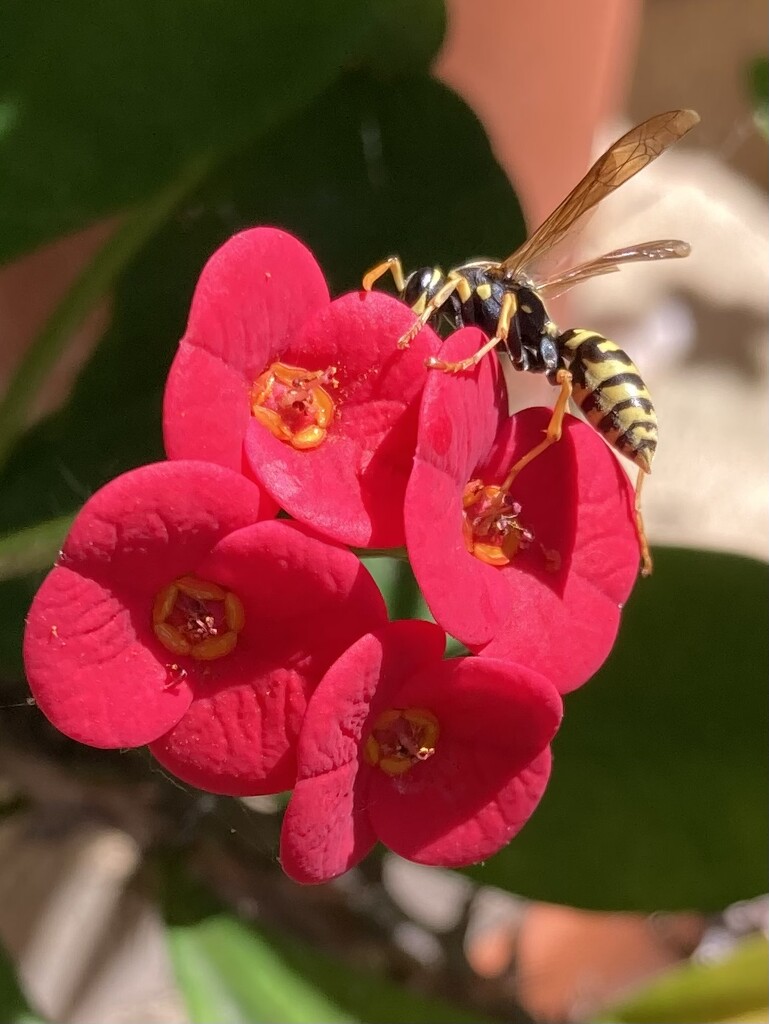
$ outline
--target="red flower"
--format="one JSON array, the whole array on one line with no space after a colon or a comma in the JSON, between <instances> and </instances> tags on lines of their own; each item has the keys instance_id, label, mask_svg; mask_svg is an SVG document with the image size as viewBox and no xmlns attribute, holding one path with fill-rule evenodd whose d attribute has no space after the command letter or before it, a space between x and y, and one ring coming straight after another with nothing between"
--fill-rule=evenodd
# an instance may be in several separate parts
<instances>
[{"instance_id":1,"label":"red flower","mask_svg":"<svg viewBox=\"0 0 769 1024\"><path fill-rule=\"evenodd\" d=\"M240 472L244 470L243 439L251 419L250 392L255 380L289 343L310 315L329 304L329 294L323 275L312 254L292 235L269 228L257 228L235 235L213 254L203 270L193 297L188 325L168 377L164 399L164 441L169 458L204 459Z\"/></svg>"},{"instance_id":2,"label":"red flower","mask_svg":"<svg viewBox=\"0 0 769 1024\"><path fill-rule=\"evenodd\" d=\"M322 274L310 252L289 234L269 228L259 228L238 234L222 246L204 268L194 296L188 327L169 375L164 406L164 429L167 453L173 458L204 458L253 475L281 508L331 539L357 546L389 547L404 544L403 499L415 447L419 397L426 377L424 358L438 350L439 340L429 328L423 330L406 351L397 350L397 340L413 324L414 316L403 304L385 294L348 294L330 304Z\"/></svg>"},{"instance_id":3,"label":"red flower","mask_svg":"<svg viewBox=\"0 0 769 1024\"><path fill-rule=\"evenodd\" d=\"M599 668L613 646L623 602L627 599L638 571L639 549L634 520L632 489L620 465L601 437L589 426L567 415L562 438L521 470L503 502L497 492L513 464L542 440L551 413L547 408L528 409L508 419L499 382L498 364L487 358L470 375L431 374L424 392L414 468L407 492L405 509L408 549L413 569L432 614L440 625L476 653L529 665L549 677L563 694L582 684ZM464 329L448 339L441 358L459 359L478 348L484 338L476 329Z\"/></svg>"},{"instance_id":4,"label":"red flower","mask_svg":"<svg viewBox=\"0 0 769 1024\"><path fill-rule=\"evenodd\" d=\"M303 527L276 521L260 521L260 490L244 477L211 463L178 461L147 466L123 475L96 493L78 515L56 565L37 593L28 618L24 653L30 685L40 708L57 728L76 740L99 748L131 747L149 743L155 756L178 776L203 789L229 794L255 794L289 789L295 779L295 742L308 696L329 665L361 634L386 622L385 608L374 582L353 554L308 535Z\"/></svg>"},{"instance_id":5,"label":"red flower","mask_svg":"<svg viewBox=\"0 0 769 1024\"><path fill-rule=\"evenodd\" d=\"M445 633L432 623L402 620L361 638L328 670L309 703L299 739L297 782L283 822L280 857L285 871L298 882L326 882L361 861L378 839L401 856L425 864L460 866L488 857L510 840L530 817L545 789L550 767L549 745L561 718L561 700L549 681L530 669L485 658L464 658L442 661Z\"/></svg>"}]
</instances>

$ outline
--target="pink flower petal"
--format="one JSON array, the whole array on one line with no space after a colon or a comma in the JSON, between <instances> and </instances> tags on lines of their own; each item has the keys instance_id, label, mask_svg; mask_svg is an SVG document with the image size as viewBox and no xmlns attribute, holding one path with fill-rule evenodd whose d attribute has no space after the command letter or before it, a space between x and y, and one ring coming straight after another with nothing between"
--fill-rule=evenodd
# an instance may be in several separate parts
<instances>
[{"instance_id":1,"label":"pink flower petal","mask_svg":"<svg viewBox=\"0 0 769 1024\"><path fill-rule=\"evenodd\" d=\"M458 787L453 806L446 807L446 788L440 789L428 812L424 801L410 800L385 802L373 818L380 839L395 852L406 858L422 864L449 867L461 867L484 860L497 852L517 835L535 811L547 787L552 761L550 747L546 748L524 768L501 784L493 765L480 755L466 761L465 770L477 774L477 788L486 787L492 795L483 805L473 804L464 785L465 771L446 771L441 778L442 787ZM424 817L436 814L441 819L442 827L424 828ZM396 823L395 816L400 806L402 817L400 825ZM374 800L384 789L380 780ZM466 804L464 811L459 808L464 800Z\"/></svg>"},{"instance_id":2,"label":"pink flower petal","mask_svg":"<svg viewBox=\"0 0 769 1024\"><path fill-rule=\"evenodd\" d=\"M238 796L278 793L292 788L296 775L295 743L304 713L310 682L304 669L276 666L271 660L249 665L241 658L233 659L219 687L206 694L198 679L195 698L187 711L168 732L150 744L150 749L157 760L176 776L190 784L210 792Z\"/></svg>"},{"instance_id":3,"label":"pink flower petal","mask_svg":"<svg viewBox=\"0 0 769 1024\"><path fill-rule=\"evenodd\" d=\"M343 654L327 672L310 701L302 727L297 754L298 779L284 819L281 840L281 859L284 870L298 882L324 882L342 873L360 861L374 845L375 835L368 818L366 789L372 769L362 760L361 744L364 728L380 712L381 702L376 694L381 681L398 684L403 678L429 664L440 662L446 640L442 631L431 623L404 621L391 623L377 635L366 635Z\"/></svg>"},{"instance_id":4,"label":"pink flower petal","mask_svg":"<svg viewBox=\"0 0 769 1024\"><path fill-rule=\"evenodd\" d=\"M240 370L223 361L221 357L195 345L181 345L167 380L164 398L164 431L166 452L170 459L194 458L213 462L238 472L244 469L243 440L250 418L250 383Z\"/></svg>"},{"instance_id":5,"label":"pink flower petal","mask_svg":"<svg viewBox=\"0 0 769 1024\"><path fill-rule=\"evenodd\" d=\"M498 433L507 418L507 406L502 375L498 362L491 354L471 370L452 374L433 369L427 376L420 409L420 432L417 444L416 459L428 462L455 483L465 484L479 462L491 449ZM440 356L447 361L461 359L474 353L488 340L479 329L472 327L457 331L445 341Z\"/></svg>"},{"instance_id":6,"label":"pink flower petal","mask_svg":"<svg viewBox=\"0 0 769 1024\"><path fill-rule=\"evenodd\" d=\"M188 712L173 729L151 746L154 756L179 777L205 790L236 795L271 793L291 788L296 776L295 747L307 700L330 665L363 634L386 623L386 608L376 584L355 555L309 534L299 525L270 520L235 532L224 538L198 566L198 574L238 594L245 609L245 622L235 652L220 660L191 668L195 698Z\"/></svg>"},{"instance_id":7,"label":"pink flower petal","mask_svg":"<svg viewBox=\"0 0 769 1024\"><path fill-rule=\"evenodd\" d=\"M28 617L24 651L29 683L43 712L61 731L83 742L102 747L137 746L159 737L178 721L191 701L191 676L176 667L179 659L161 645L152 631L152 606L158 591L180 576L194 572L203 557L224 535L254 522L260 516L260 490L242 476L207 462L177 461L146 466L122 475L94 494L79 513L64 544L59 561L38 592Z\"/></svg>"},{"instance_id":8,"label":"pink flower petal","mask_svg":"<svg viewBox=\"0 0 769 1024\"><path fill-rule=\"evenodd\" d=\"M630 593L638 573L639 549L633 513L633 493L626 475L602 438L588 425L567 416L562 440L524 469L511 494L521 504L524 523L528 509L536 543L498 573L515 612L486 645L468 645L485 655L526 662L549 676L563 694L571 691L591 677L605 661L616 639L621 608ZM507 466L535 443L549 420L549 411L532 409L517 415L508 439L503 437L493 458ZM560 569L548 569L547 556L560 560Z\"/></svg>"},{"instance_id":9,"label":"pink flower petal","mask_svg":"<svg viewBox=\"0 0 769 1024\"><path fill-rule=\"evenodd\" d=\"M155 596L158 590L179 576L193 571L203 556L224 536L262 518L261 493L258 487L240 475L211 463L182 460L152 464L126 473L107 484L92 496L77 516L63 547L59 562L84 575L100 579L108 586L131 593Z\"/></svg>"},{"instance_id":10,"label":"pink flower petal","mask_svg":"<svg viewBox=\"0 0 769 1024\"><path fill-rule=\"evenodd\" d=\"M150 605L145 616L134 614L107 586L67 568L58 566L49 574L36 595L28 616L23 651L30 687L40 709L58 730L71 738L95 747L112 748L140 746L162 734L180 719L191 702L191 690L185 678L173 672L174 657L157 643L151 631Z\"/></svg>"},{"instance_id":11,"label":"pink flower petal","mask_svg":"<svg viewBox=\"0 0 769 1024\"><path fill-rule=\"evenodd\" d=\"M395 547L403 543L403 500L414 452L419 397L427 375L423 360L438 349L440 341L432 330L425 327L406 350L397 349L397 340L414 323L414 314L398 301L382 293L344 295L307 322L282 354L280 360L312 370L336 367L339 387L330 391L338 410L325 440L314 450L298 451L271 434L262 424L252 421L246 436L246 454L254 474L278 504L293 516L331 539L357 546Z\"/></svg>"},{"instance_id":12,"label":"pink flower petal","mask_svg":"<svg viewBox=\"0 0 769 1024\"><path fill-rule=\"evenodd\" d=\"M344 762L334 768L309 780L297 782L284 817L280 845L280 861L285 873L295 881L304 884L323 883L339 876L360 862L373 849L377 838L366 812L366 768L360 778L358 760Z\"/></svg>"},{"instance_id":13,"label":"pink flower petal","mask_svg":"<svg viewBox=\"0 0 769 1024\"><path fill-rule=\"evenodd\" d=\"M548 779L541 760L530 770L550 742L560 722L562 710L557 692L545 678L526 668L488 659L460 658L431 667L410 679L389 697L389 706L425 709L437 717L440 729L433 756L398 777L374 769L368 792L368 814L381 841L400 855L419 862L455 866L476 862L496 852L516 834L534 810Z\"/></svg>"},{"instance_id":14,"label":"pink flower petal","mask_svg":"<svg viewBox=\"0 0 769 1024\"><path fill-rule=\"evenodd\" d=\"M164 434L167 452L171 458L210 458L232 469L241 469L243 436L250 417L250 389L256 378L277 358L310 314L329 303L328 291L321 271L311 253L293 236L277 229L260 227L233 236L213 255L204 268L194 294L188 325L169 375L164 404Z\"/></svg>"}]
</instances>

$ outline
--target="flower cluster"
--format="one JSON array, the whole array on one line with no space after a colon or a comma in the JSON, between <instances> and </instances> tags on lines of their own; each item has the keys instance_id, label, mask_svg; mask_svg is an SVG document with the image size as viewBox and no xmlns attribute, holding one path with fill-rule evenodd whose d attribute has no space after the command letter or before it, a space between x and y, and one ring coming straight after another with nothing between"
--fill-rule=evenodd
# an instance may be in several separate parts
<instances>
[{"instance_id":1,"label":"flower cluster","mask_svg":"<svg viewBox=\"0 0 769 1024\"><path fill-rule=\"evenodd\" d=\"M562 439L515 473L509 472L541 439L550 411L531 408L509 418L497 365L489 358L467 373L451 375L425 369L430 356L461 360L485 340L475 328L458 331L444 342L426 326L405 350L395 344L414 322L410 309L384 293L349 294L331 301L321 270L305 246L282 231L260 227L232 237L209 261L196 288L188 325L169 375L163 407L167 461L137 469L107 484L84 505L29 612L24 658L36 703L56 727L77 741L106 749L148 745L157 760L182 780L217 794L252 795L294 790L282 824L281 859L287 873L301 882L327 881L356 864L379 839L401 855L427 864L462 865L486 858L510 840L529 818L546 787L563 694L586 682L609 654L639 562L631 492L625 476L602 439L588 425L567 416ZM369 549L405 548L435 622L389 621L382 596L359 556ZM444 660L446 632L466 644L468 656Z\"/></svg>"}]
</instances>

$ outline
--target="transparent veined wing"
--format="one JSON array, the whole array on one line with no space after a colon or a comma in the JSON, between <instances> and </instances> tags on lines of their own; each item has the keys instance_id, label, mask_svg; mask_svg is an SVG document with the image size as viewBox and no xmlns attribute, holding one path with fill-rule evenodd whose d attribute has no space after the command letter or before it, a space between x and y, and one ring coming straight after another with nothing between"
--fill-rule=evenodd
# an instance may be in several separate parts
<instances>
[{"instance_id":1,"label":"transparent veined wing","mask_svg":"<svg viewBox=\"0 0 769 1024\"><path fill-rule=\"evenodd\" d=\"M653 116L631 130L614 143L595 163L584 177L545 221L518 249L500 264L500 268L508 278L527 277L536 280L536 266L540 259L574 232L588 213L607 197L641 171L699 122L699 116L693 110L675 110Z\"/></svg>"},{"instance_id":2,"label":"transparent veined wing","mask_svg":"<svg viewBox=\"0 0 769 1024\"><path fill-rule=\"evenodd\" d=\"M690 254L691 248L687 242L675 239L666 239L639 243L614 250L545 279L536 283L537 292L545 299L557 296L579 283L593 277L618 271L624 265L631 263L685 258Z\"/></svg>"}]
</instances>

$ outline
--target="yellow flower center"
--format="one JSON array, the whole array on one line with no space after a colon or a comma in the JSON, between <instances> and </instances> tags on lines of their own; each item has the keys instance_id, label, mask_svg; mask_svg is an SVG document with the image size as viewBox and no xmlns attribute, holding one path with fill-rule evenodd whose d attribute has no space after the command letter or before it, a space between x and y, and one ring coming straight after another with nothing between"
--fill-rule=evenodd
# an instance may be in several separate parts
<instances>
[{"instance_id":1,"label":"yellow flower center","mask_svg":"<svg viewBox=\"0 0 769 1024\"><path fill-rule=\"evenodd\" d=\"M480 479L468 481L463 493L462 531L467 550L481 561L494 566L508 565L518 551L528 546L533 539L533 534L520 523L521 506L511 498L508 492L496 485L484 485Z\"/></svg>"},{"instance_id":2,"label":"yellow flower center","mask_svg":"<svg viewBox=\"0 0 769 1024\"><path fill-rule=\"evenodd\" d=\"M251 390L251 407L253 416L277 438L299 450L314 449L322 443L335 416L335 404L326 388L339 386L334 377L336 366L322 371L310 371L304 368L276 362L257 378Z\"/></svg>"},{"instance_id":3,"label":"yellow flower center","mask_svg":"<svg viewBox=\"0 0 769 1024\"><path fill-rule=\"evenodd\" d=\"M423 709L412 708L408 709L390 709L379 716L365 744L364 753L366 761L373 766L377 766L388 774L395 776L404 774L415 764L425 761L434 755L439 732L439 722L432 713Z\"/></svg>"},{"instance_id":4,"label":"yellow flower center","mask_svg":"<svg viewBox=\"0 0 769 1024\"><path fill-rule=\"evenodd\" d=\"M238 636L245 623L244 608L238 596L214 583L191 576L184 576L163 588L156 596L152 611L153 630L156 636L166 649L176 655L188 655L196 660L211 661L225 656L235 648Z\"/></svg>"}]
</instances>

